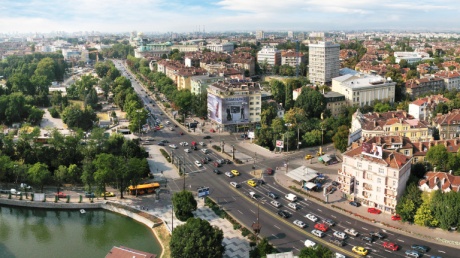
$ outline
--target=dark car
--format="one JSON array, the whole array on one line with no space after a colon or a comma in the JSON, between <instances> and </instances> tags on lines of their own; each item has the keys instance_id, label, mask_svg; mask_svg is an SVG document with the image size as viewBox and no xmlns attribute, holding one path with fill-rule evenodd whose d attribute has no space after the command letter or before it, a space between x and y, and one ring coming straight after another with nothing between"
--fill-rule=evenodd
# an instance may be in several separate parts
<instances>
[{"instance_id":1,"label":"dark car","mask_svg":"<svg viewBox=\"0 0 460 258\"><path fill-rule=\"evenodd\" d=\"M265 183L265 181L261 179L259 179L258 181L257 179L257 184L260 185L264 185Z\"/></svg>"},{"instance_id":2,"label":"dark car","mask_svg":"<svg viewBox=\"0 0 460 258\"><path fill-rule=\"evenodd\" d=\"M370 232L369 234L372 236L379 238L377 239L382 239L386 237L387 236L379 232Z\"/></svg>"},{"instance_id":3,"label":"dark car","mask_svg":"<svg viewBox=\"0 0 460 258\"><path fill-rule=\"evenodd\" d=\"M232 164L232 161L228 159L224 159L224 162L227 164Z\"/></svg>"},{"instance_id":4,"label":"dark car","mask_svg":"<svg viewBox=\"0 0 460 258\"><path fill-rule=\"evenodd\" d=\"M362 205L359 203L354 201L350 201L352 202L349 202L349 204L356 207L360 207Z\"/></svg>"},{"instance_id":5,"label":"dark car","mask_svg":"<svg viewBox=\"0 0 460 258\"><path fill-rule=\"evenodd\" d=\"M204 156L206 157L203 157L203 159L209 162L210 160L211 162L211 158L207 157L209 156Z\"/></svg>"},{"instance_id":6,"label":"dark car","mask_svg":"<svg viewBox=\"0 0 460 258\"><path fill-rule=\"evenodd\" d=\"M324 223L330 227L335 225L336 224L335 221L334 221L330 219L326 219L325 218Z\"/></svg>"},{"instance_id":7,"label":"dark car","mask_svg":"<svg viewBox=\"0 0 460 258\"><path fill-rule=\"evenodd\" d=\"M267 175L273 175L273 169L269 168L268 167L265 171Z\"/></svg>"},{"instance_id":8,"label":"dark car","mask_svg":"<svg viewBox=\"0 0 460 258\"><path fill-rule=\"evenodd\" d=\"M85 192L85 197L88 198L95 198L95 194L91 192Z\"/></svg>"},{"instance_id":9,"label":"dark car","mask_svg":"<svg viewBox=\"0 0 460 258\"><path fill-rule=\"evenodd\" d=\"M328 241L331 242L333 244L334 244L341 247L345 245L345 241L342 240L334 237L335 238L332 238Z\"/></svg>"},{"instance_id":10,"label":"dark car","mask_svg":"<svg viewBox=\"0 0 460 258\"><path fill-rule=\"evenodd\" d=\"M335 181L332 181L331 184L336 187L339 186L339 183Z\"/></svg>"},{"instance_id":11,"label":"dark car","mask_svg":"<svg viewBox=\"0 0 460 258\"><path fill-rule=\"evenodd\" d=\"M427 246L415 244L413 244L412 243L411 248L417 251L425 253L429 251L431 249Z\"/></svg>"},{"instance_id":12,"label":"dark car","mask_svg":"<svg viewBox=\"0 0 460 258\"><path fill-rule=\"evenodd\" d=\"M290 213L286 211L280 210L278 210L277 214L281 217L285 218L289 218L290 217Z\"/></svg>"},{"instance_id":13,"label":"dark car","mask_svg":"<svg viewBox=\"0 0 460 258\"><path fill-rule=\"evenodd\" d=\"M366 242L370 243L374 242L374 237L370 236L363 236L361 239Z\"/></svg>"},{"instance_id":14,"label":"dark car","mask_svg":"<svg viewBox=\"0 0 460 258\"><path fill-rule=\"evenodd\" d=\"M158 145L160 146L164 146L166 145L162 142L159 142Z\"/></svg>"},{"instance_id":15,"label":"dark car","mask_svg":"<svg viewBox=\"0 0 460 258\"><path fill-rule=\"evenodd\" d=\"M267 194L270 198L275 199L279 198L278 197L278 195L272 192L268 192Z\"/></svg>"},{"instance_id":16,"label":"dark car","mask_svg":"<svg viewBox=\"0 0 460 258\"><path fill-rule=\"evenodd\" d=\"M221 171L217 169L215 169L212 171L216 174L221 174Z\"/></svg>"},{"instance_id":17,"label":"dark car","mask_svg":"<svg viewBox=\"0 0 460 258\"><path fill-rule=\"evenodd\" d=\"M204 136L203 139L211 139L211 136L207 135L208 136Z\"/></svg>"},{"instance_id":18,"label":"dark car","mask_svg":"<svg viewBox=\"0 0 460 258\"><path fill-rule=\"evenodd\" d=\"M169 141L164 139L165 140L161 140L160 142L165 143L169 143Z\"/></svg>"}]
</instances>

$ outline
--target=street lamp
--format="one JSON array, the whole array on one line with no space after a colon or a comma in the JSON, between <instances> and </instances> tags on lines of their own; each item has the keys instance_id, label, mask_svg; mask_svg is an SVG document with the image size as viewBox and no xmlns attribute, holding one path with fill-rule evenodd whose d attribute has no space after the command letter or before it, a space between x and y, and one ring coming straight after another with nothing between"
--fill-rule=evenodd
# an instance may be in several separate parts
<instances>
[{"instance_id":1,"label":"street lamp","mask_svg":"<svg viewBox=\"0 0 460 258\"><path fill-rule=\"evenodd\" d=\"M289 146L289 141L288 140L289 140L288 136L290 135L288 133L287 135L288 130L286 133L287 137L287 145L286 143L287 147L287 152L289 152L289 148L288 150ZM292 124L291 123L287 123L284 125L288 127L288 128L292 126Z\"/></svg>"}]
</instances>

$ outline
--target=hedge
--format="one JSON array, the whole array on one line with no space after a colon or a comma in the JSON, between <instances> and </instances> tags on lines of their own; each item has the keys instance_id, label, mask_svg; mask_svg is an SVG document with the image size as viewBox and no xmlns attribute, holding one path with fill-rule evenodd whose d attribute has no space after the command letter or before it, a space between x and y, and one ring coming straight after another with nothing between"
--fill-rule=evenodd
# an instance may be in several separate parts
<instances>
[{"instance_id":1,"label":"hedge","mask_svg":"<svg viewBox=\"0 0 460 258\"><path fill-rule=\"evenodd\" d=\"M166 159L169 163L171 163L171 159L169 154L164 149L160 149L160 151L162 154Z\"/></svg>"}]
</instances>

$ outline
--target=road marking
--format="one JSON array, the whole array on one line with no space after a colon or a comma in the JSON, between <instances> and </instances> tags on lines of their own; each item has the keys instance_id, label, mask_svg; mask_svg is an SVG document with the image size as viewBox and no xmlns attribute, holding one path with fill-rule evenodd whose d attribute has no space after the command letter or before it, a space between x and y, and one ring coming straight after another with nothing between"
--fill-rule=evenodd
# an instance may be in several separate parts
<instances>
[{"instance_id":1,"label":"road marking","mask_svg":"<svg viewBox=\"0 0 460 258\"><path fill-rule=\"evenodd\" d=\"M298 248L294 247L292 247L298 251L300 251Z\"/></svg>"},{"instance_id":2,"label":"road marking","mask_svg":"<svg viewBox=\"0 0 460 258\"><path fill-rule=\"evenodd\" d=\"M336 218L336 216L332 215L331 216L331 217Z\"/></svg>"},{"instance_id":3,"label":"road marking","mask_svg":"<svg viewBox=\"0 0 460 258\"><path fill-rule=\"evenodd\" d=\"M239 210L236 211L241 212L239 213L244 214Z\"/></svg>"},{"instance_id":4,"label":"road marking","mask_svg":"<svg viewBox=\"0 0 460 258\"><path fill-rule=\"evenodd\" d=\"M249 210L253 213L256 213L251 209Z\"/></svg>"},{"instance_id":5,"label":"road marking","mask_svg":"<svg viewBox=\"0 0 460 258\"><path fill-rule=\"evenodd\" d=\"M365 243L365 245L372 246L370 243Z\"/></svg>"},{"instance_id":6,"label":"road marking","mask_svg":"<svg viewBox=\"0 0 460 258\"><path fill-rule=\"evenodd\" d=\"M369 229L362 227L362 229L367 230Z\"/></svg>"},{"instance_id":7,"label":"road marking","mask_svg":"<svg viewBox=\"0 0 460 258\"><path fill-rule=\"evenodd\" d=\"M344 221L347 222L345 223L352 224L352 223L348 221Z\"/></svg>"},{"instance_id":8,"label":"road marking","mask_svg":"<svg viewBox=\"0 0 460 258\"><path fill-rule=\"evenodd\" d=\"M274 236L275 238L279 238L274 234L271 235Z\"/></svg>"},{"instance_id":9,"label":"road marking","mask_svg":"<svg viewBox=\"0 0 460 258\"><path fill-rule=\"evenodd\" d=\"M404 242L404 241L400 239L396 239L399 240L397 241Z\"/></svg>"},{"instance_id":10,"label":"road marking","mask_svg":"<svg viewBox=\"0 0 460 258\"><path fill-rule=\"evenodd\" d=\"M445 251L439 250L438 251L438 252L445 253Z\"/></svg>"},{"instance_id":11,"label":"road marking","mask_svg":"<svg viewBox=\"0 0 460 258\"><path fill-rule=\"evenodd\" d=\"M274 225L275 228L279 229L281 228L276 225Z\"/></svg>"},{"instance_id":12,"label":"road marking","mask_svg":"<svg viewBox=\"0 0 460 258\"><path fill-rule=\"evenodd\" d=\"M322 212L322 210L318 209L316 209L320 212Z\"/></svg>"}]
</instances>

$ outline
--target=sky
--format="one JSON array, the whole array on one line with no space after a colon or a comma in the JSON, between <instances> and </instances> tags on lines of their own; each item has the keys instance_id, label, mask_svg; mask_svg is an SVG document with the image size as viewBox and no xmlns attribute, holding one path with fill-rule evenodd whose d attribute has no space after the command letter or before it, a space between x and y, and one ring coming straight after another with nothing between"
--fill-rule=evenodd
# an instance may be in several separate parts
<instances>
[{"instance_id":1,"label":"sky","mask_svg":"<svg viewBox=\"0 0 460 258\"><path fill-rule=\"evenodd\" d=\"M217 31L254 31L258 30L273 31L314 31L392 29L403 30L460 31L460 9L459 0L294 0L0 0L0 33L26 33L62 31L70 32L87 31L112 32L126 32L135 30L139 32L191 32L204 29L208 32Z\"/></svg>"}]
</instances>

